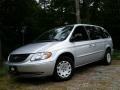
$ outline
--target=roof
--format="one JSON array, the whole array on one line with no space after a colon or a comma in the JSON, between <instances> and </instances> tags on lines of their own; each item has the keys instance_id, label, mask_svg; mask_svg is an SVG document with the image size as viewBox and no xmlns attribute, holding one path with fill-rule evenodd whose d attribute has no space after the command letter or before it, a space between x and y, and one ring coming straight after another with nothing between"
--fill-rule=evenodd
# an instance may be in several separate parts
<instances>
[{"instance_id":1,"label":"roof","mask_svg":"<svg viewBox=\"0 0 120 90\"><path fill-rule=\"evenodd\" d=\"M97 25L87 24L71 24L76 27L77 26L93 26L103 28L103 27ZM69 26L69 25L68 24L68 26Z\"/></svg>"},{"instance_id":2,"label":"roof","mask_svg":"<svg viewBox=\"0 0 120 90\"><path fill-rule=\"evenodd\" d=\"M87 24L72 24L75 26L96 26L98 25ZM100 26L98 26L98 27L99 27Z\"/></svg>"}]
</instances>

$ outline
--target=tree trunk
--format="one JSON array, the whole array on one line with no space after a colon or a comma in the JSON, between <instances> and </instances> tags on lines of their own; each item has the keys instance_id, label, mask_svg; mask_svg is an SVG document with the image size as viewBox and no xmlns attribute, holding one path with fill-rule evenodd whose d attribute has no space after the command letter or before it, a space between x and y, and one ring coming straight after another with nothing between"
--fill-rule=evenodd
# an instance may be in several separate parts
<instances>
[{"instance_id":1,"label":"tree trunk","mask_svg":"<svg viewBox=\"0 0 120 90\"><path fill-rule=\"evenodd\" d=\"M0 65L2 62L2 48L1 41L1 37L0 39Z\"/></svg>"},{"instance_id":2,"label":"tree trunk","mask_svg":"<svg viewBox=\"0 0 120 90\"><path fill-rule=\"evenodd\" d=\"M80 16L80 0L75 0L76 13L76 21L77 23L81 23Z\"/></svg>"}]
</instances>

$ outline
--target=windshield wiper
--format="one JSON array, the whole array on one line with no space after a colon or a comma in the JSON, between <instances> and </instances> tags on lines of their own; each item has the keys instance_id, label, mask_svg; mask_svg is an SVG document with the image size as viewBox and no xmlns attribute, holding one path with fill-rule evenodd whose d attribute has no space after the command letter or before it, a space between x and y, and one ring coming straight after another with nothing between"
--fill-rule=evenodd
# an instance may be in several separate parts
<instances>
[{"instance_id":1,"label":"windshield wiper","mask_svg":"<svg viewBox=\"0 0 120 90\"><path fill-rule=\"evenodd\" d=\"M51 42L56 41L60 41L62 40L54 39L52 40L41 40L35 41L32 43L36 43L45 42Z\"/></svg>"},{"instance_id":2,"label":"windshield wiper","mask_svg":"<svg viewBox=\"0 0 120 90\"><path fill-rule=\"evenodd\" d=\"M62 40L54 39L52 40L55 41L60 41Z\"/></svg>"}]
</instances>

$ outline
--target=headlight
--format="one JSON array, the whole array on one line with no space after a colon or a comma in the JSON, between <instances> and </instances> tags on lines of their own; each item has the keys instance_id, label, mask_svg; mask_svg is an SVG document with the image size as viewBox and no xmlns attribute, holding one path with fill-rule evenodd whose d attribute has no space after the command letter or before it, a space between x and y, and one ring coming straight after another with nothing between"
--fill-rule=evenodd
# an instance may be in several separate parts
<instances>
[{"instance_id":1,"label":"headlight","mask_svg":"<svg viewBox=\"0 0 120 90\"><path fill-rule=\"evenodd\" d=\"M51 52L39 52L41 53L37 53L32 56L31 61L42 60L50 58L52 54Z\"/></svg>"}]
</instances>

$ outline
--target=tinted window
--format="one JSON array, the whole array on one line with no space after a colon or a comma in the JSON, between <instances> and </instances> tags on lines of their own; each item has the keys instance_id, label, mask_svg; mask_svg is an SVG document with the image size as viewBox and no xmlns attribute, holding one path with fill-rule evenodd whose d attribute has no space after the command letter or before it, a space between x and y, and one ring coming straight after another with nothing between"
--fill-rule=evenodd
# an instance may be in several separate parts
<instances>
[{"instance_id":1,"label":"tinted window","mask_svg":"<svg viewBox=\"0 0 120 90\"><path fill-rule=\"evenodd\" d=\"M101 29L103 28L97 27L96 28L98 33L101 38L105 38L105 34L103 30Z\"/></svg>"},{"instance_id":2,"label":"tinted window","mask_svg":"<svg viewBox=\"0 0 120 90\"><path fill-rule=\"evenodd\" d=\"M92 41L93 40L100 39L104 38L104 34L102 30L100 29L102 28L90 26L86 26L86 29Z\"/></svg>"},{"instance_id":3,"label":"tinted window","mask_svg":"<svg viewBox=\"0 0 120 90\"><path fill-rule=\"evenodd\" d=\"M76 27L73 33L72 38L73 41L81 41L88 40L88 36L86 32L84 27L83 26L79 26L77 27Z\"/></svg>"}]
</instances>

